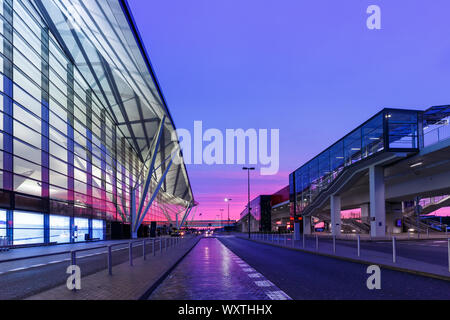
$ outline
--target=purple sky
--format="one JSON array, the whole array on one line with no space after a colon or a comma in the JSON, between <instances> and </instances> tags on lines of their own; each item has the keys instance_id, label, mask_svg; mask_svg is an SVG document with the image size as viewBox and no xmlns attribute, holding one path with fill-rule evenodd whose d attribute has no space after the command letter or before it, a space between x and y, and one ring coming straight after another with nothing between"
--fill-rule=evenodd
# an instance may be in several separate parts
<instances>
[{"instance_id":1,"label":"purple sky","mask_svg":"<svg viewBox=\"0 0 450 320\"><path fill-rule=\"evenodd\" d=\"M430 106L450 103L450 48L448 16L450 12L450 2L446 0L341 0L169 0L163 1L145 0L128 0L132 11L177 127L193 130L193 120L202 120L205 128L229 129L240 128L280 128L280 173L275 176L260 176L257 170L252 176L252 196L272 193L288 184L288 174L384 107L424 109ZM188 170L201 217L215 219L221 208L225 208L224 197L232 197L231 218L236 218L244 208L247 196L246 173L237 166L189 165ZM366 26L366 8L373 4L380 5L382 14L382 30L368 30Z\"/></svg>"}]
</instances>

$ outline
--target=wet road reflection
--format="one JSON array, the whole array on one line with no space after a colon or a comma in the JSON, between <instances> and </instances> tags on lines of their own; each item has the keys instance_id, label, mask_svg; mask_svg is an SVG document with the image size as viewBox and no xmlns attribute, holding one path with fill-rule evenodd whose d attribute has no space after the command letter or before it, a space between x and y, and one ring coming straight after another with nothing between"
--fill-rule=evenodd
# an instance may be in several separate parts
<instances>
[{"instance_id":1,"label":"wet road reflection","mask_svg":"<svg viewBox=\"0 0 450 320\"><path fill-rule=\"evenodd\" d=\"M177 299L182 300L261 300L268 299L268 295L264 289L256 284L254 278L249 276L249 270L245 271L242 266L244 262L235 255L216 238L203 238L197 245L176 268L172 273L152 294L148 299L155 300ZM253 274L262 276L253 269Z\"/></svg>"}]
</instances>

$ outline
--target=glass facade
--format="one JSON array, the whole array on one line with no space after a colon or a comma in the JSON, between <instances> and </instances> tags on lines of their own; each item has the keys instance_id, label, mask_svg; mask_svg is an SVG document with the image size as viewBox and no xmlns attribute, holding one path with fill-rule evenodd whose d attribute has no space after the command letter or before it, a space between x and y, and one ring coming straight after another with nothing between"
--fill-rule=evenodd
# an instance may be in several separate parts
<instances>
[{"instance_id":1,"label":"glass facade","mask_svg":"<svg viewBox=\"0 0 450 320\"><path fill-rule=\"evenodd\" d=\"M300 214L324 190L335 180L344 169L362 160L382 152L393 151L417 151L419 146L419 139L418 135L419 129L420 111L391 109L385 109L366 122L294 172L290 174L290 199L293 204L291 214Z\"/></svg>"},{"instance_id":2,"label":"glass facade","mask_svg":"<svg viewBox=\"0 0 450 320\"><path fill-rule=\"evenodd\" d=\"M76 241L84 241L84 235L91 230L88 221L92 220L92 235L104 236L104 221L114 221L127 224L131 222L131 188L136 187L136 202L140 202L148 161L144 156L149 149L160 118L168 110L156 104L162 102L152 77L143 64L144 59L141 52L136 51L139 46L121 9L121 1L86 2L15 0L0 0L0 184L1 206L13 211L14 244L70 241L70 218L74 219L74 224L77 234ZM182 211L193 199L184 164L174 166L152 206L143 222L173 220L176 214ZM169 147L158 154L154 176L161 177L165 166L164 161L173 149ZM169 141L174 124L168 123L163 133L163 145L176 146ZM114 53L129 56L128 61L123 57L115 57L131 70L123 69L111 64ZM48 240L44 236L43 213L50 215ZM115 32L118 39L113 49L105 46ZM95 26L104 31L103 37L92 29L96 19L105 26ZM150 192L143 196L146 205L152 196ZM142 96L152 97L156 101L145 102ZM20 210L42 212L38 214L24 213ZM4 230L0 215L0 236ZM96 17L86 17L91 12L95 12ZM112 24L105 24L112 19L118 20ZM157 183L152 180L152 190Z\"/></svg>"}]
</instances>

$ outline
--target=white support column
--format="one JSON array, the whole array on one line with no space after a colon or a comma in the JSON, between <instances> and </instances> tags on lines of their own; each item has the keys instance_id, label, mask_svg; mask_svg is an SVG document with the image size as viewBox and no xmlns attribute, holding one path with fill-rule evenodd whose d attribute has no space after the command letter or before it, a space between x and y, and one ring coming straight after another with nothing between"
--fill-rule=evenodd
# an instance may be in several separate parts
<instances>
[{"instance_id":1,"label":"white support column","mask_svg":"<svg viewBox=\"0 0 450 320\"><path fill-rule=\"evenodd\" d=\"M311 217L309 216L303 216L303 234L307 234L307 235L311 234Z\"/></svg>"},{"instance_id":2,"label":"white support column","mask_svg":"<svg viewBox=\"0 0 450 320\"><path fill-rule=\"evenodd\" d=\"M332 235L337 236L341 235L341 200L340 196L336 195L332 195L330 198L330 211L331 217L332 231Z\"/></svg>"},{"instance_id":3,"label":"white support column","mask_svg":"<svg viewBox=\"0 0 450 320\"><path fill-rule=\"evenodd\" d=\"M370 198L370 206L371 228L371 237L382 237L386 235L386 219L385 196L384 172L384 168L379 166L372 166L369 170Z\"/></svg>"},{"instance_id":4,"label":"white support column","mask_svg":"<svg viewBox=\"0 0 450 320\"><path fill-rule=\"evenodd\" d=\"M369 204L367 203L361 205L361 218L363 222L369 222L370 220L370 213Z\"/></svg>"}]
</instances>

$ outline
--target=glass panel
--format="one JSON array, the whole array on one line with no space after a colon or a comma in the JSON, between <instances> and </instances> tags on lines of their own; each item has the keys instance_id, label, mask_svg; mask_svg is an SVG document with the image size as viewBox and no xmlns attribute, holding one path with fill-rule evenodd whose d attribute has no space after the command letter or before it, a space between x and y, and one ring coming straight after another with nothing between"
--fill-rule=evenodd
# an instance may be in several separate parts
<instances>
[{"instance_id":1,"label":"glass panel","mask_svg":"<svg viewBox=\"0 0 450 320\"><path fill-rule=\"evenodd\" d=\"M65 243L69 243L70 241L70 218L68 217L54 215L50 215L49 219L50 225L50 242Z\"/></svg>"},{"instance_id":2,"label":"glass panel","mask_svg":"<svg viewBox=\"0 0 450 320\"><path fill-rule=\"evenodd\" d=\"M14 224L13 237L13 245L32 244L44 243L44 215L39 213L32 213L17 211L13 211L13 220Z\"/></svg>"},{"instance_id":3,"label":"glass panel","mask_svg":"<svg viewBox=\"0 0 450 320\"><path fill-rule=\"evenodd\" d=\"M93 239L97 239L104 240L104 221L102 220L97 220L93 219L92 222L92 229L93 227L92 233L92 237Z\"/></svg>"},{"instance_id":4,"label":"glass panel","mask_svg":"<svg viewBox=\"0 0 450 320\"><path fill-rule=\"evenodd\" d=\"M381 114L367 123L362 127L363 145L363 159L377 152L384 150L383 121L383 115Z\"/></svg>"},{"instance_id":5,"label":"glass panel","mask_svg":"<svg viewBox=\"0 0 450 320\"><path fill-rule=\"evenodd\" d=\"M347 136L344 140L344 149L345 165L348 166L360 160L361 160L361 130L359 129Z\"/></svg>"},{"instance_id":6,"label":"glass panel","mask_svg":"<svg viewBox=\"0 0 450 320\"><path fill-rule=\"evenodd\" d=\"M0 237L5 237L6 235L6 228L7 224L6 217L6 210L0 210Z\"/></svg>"},{"instance_id":7,"label":"glass panel","mask_svg":"<svg viewBox=\"0 0 450 320\"><path fill-rule=\"evenodd\" d=\"M417 148L417 140L418 120L417 113L399 110L391 111L385 115L388 123L388 130L389 148L396 149L398 148L411 149Z\"/></svg>"},{"instance_id":8,"label":"glass panel","mask_svg":"<svg viewBox=\"0 0 450 320\"><path fill-rule=\"evenodd\" d=\"M90 233L89 232L89 220L84 218L75 218L74 221L74 234L75 242L78 242L85 241L85 235Z\"/></svg>"}]
</instances>

